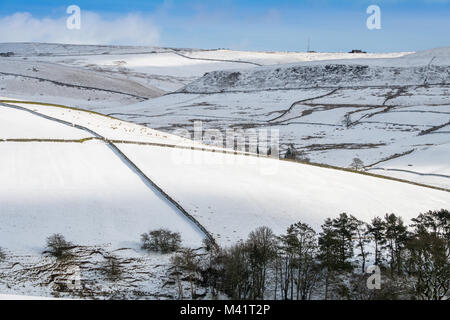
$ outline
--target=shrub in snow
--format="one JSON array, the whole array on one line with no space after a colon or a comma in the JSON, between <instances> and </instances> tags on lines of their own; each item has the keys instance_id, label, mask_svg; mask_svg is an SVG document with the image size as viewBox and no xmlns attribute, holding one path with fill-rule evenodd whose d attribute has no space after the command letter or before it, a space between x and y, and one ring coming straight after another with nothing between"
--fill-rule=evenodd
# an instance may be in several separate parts
<instances>
[{"instance_id":1,"label":"shrub in snow","mask_svg":"<svg viewBox=\"0 0 450 320\"><path fill-rule=\"evenodd\" d=\"M4 260L6 257L6 255L1 247L0 248L0 261Z\"/></svg>"},{"instance_id":2,"label":"shrub in snow","mask_svg":"<svg viewBox=\"0 0 450 320\"><path fill-rule=\"evenodd\" d=\"M61 258L66 257L69 255L69 250L72 249L73 245L71 242L66 241L63 235L59 234L54 234L47 238L47 246L48 250L46 252L57 258Z\"/></svg>"},{"instance_id":3,"label":"shrub in snow","mask_svg":"<svg viewBox=\"0 0 450 320\"><path fill-rule=\"evenodd\" d=\"M148 232L150 233L145 233L141 235L141 244L142 242L141 248L145 250L164 253L168 253L176 251L180 248L181 240L181 235L178 233L170 231L166 229L160 229L156 230Z\"/></svg>"}]
</instances>

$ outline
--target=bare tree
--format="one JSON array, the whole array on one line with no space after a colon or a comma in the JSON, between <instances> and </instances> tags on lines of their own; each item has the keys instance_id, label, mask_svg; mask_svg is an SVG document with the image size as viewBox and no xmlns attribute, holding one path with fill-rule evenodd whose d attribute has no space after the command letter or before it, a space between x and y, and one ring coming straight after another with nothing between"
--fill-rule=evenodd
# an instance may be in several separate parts
<instances>
[{"instance_id":1,"label":"bare tree","mask_svg":"<svg viewBox=\"0 0 450 320\"><path fill-rule=\"evenodd\" d=\"M196 294L196 290L197 286L196 285L199 279L200 263L200 258L198 254L196 254L194 250L187 248L179 249L179 253L172 257L172 264L178 267L178 271L183 270L188 274L186 278L190 284L191 298L195 299L197 298Z\"/></svg>"},{"instance_id":2,"label":"bare tree","mask_svg":"<svg viewBox=\"0 0 450 320\"><path fill-rule=\"evenodd\" d=\"M249 237L246 243L246 247L249 253L248 254L250 265L252 281L252 299L264 299L266 287L267 270L270 263L273 260L276 253L275 240L275 236L271 229L267 227L261 227L249 233Z\"/></svg>"},{"instance_id":3,"label":"bare tree","mask_svg":"<svg viewBox=\"0 0 450 320\"><path fill-rule=\"evenodd\" d=\"M351 164L350 163L350 168L357 171L364 169L364 164L362 160L358 158L354 158Z\"/></svg>"},{"instance_id":4,"label":"bare tree","mask_svg":"<svg viewBox=\"0 0 450 320\"><path fill-rule=\"evenodd\" d=\"M369 254L369 253L366 249L367 245L371 242L367 235L368 233L368 228L367 224L362 221L359 220L353 216L351 216L351 219L353 219L354 225L354 231L355 235L356 245L359 250L359 254L358 255L361 259L361 263L362 273L365 273L365 269L367 258Z\"/></svg>"},{"instance_id":5,"label":"bare tree","mask_svg":"<svg viewBox=\"0 0 450 320\"><path fill-rule=\"evenodd\" d=\"M183 287L181 279L182 271L182 259L176 258L175 256L171 258L171 262L174 269L174 270L171 275L175 275L176 279L177 291L179 300L183 300L184 298L184 294Z\"/></svg>"},{"instance_id":6,"label":"bare tree","mask_svg":"<svg viewBox=\"0 0 450 320\"><path fill-rule=\"evenodd\" d=\"M240 242L222 252L223 256L222 260L223 266L222 282L221 287L223 291L233 299L248 299L250 296L251 285L250 280L250 273L248 259L248 251L244 243Z\"/></svg>"},{"instance_id":7,"label":"bare tree","mask_svg":"<svg viewBox=\"0 0 450 320\"><path fill-rule=\"evenodd\" d=\"M70 250L75 246L70 242L65 240L64 236L60 234L53 234L47 238L47 246L48 250L46 252L57 258L65 258L70 256Z\"/></svg>"}]
</instances>

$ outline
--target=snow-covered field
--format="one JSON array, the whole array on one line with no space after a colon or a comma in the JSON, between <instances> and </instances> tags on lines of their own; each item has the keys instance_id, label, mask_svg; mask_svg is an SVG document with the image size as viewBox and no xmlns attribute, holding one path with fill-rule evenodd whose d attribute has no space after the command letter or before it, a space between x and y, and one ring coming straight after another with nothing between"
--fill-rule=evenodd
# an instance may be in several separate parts
<instances>
[{"instance_id":1,"label":"snow-covered field","mask_svg":"<svg viewBox=\"0 0 450 320\"><path fill-rule=\"evenodd\" d=\"M82 277L91 281L92 292L124 292L125 297L133 297L138 290L143 298L173 298L175 288L163 282L171 256L144 253L139 247L140 235L144 232L163 227L180 232L185 246L197 249L209 234L221 245L230 245L245 237L256 227L264 225L281 234L290 223L303 221L318 229L325 218L346 212L366 221L393 211L407 221L421 212L450 207L450 192L368 175L305 164L239 154L173 134L177 128L192 130L194 121L203 121L203 129L279 129L281 153L291 145L312 162L345 167L356 157L363 161L368 172L450 190L450 99L450 48L412 54L406 53L369 54L253 52L161 48L59 45L55 44L0 44L0 52L14 51L15 57L0 58L0 201L0 245L8 256L0 265L0 293L52 296L53 273L61 267L42 254L48 235L59 233L78 246L77 259L88 262ZM97 266L109 254L119 255L127 264L128 279L113 285L103 281L95 282ZM53 103L82 109L33 103Z\"/></svg>"},{"instance_id":2,"label":"snow-covered field","mask_svg":"<svg viewBox=\"0 0 450 320\"><path fill-rule=\"evenodd\" d=\"M201 245L202 235L189 225L182 216L155 191L150 188L125 164L104 143L98 142L72 143L48 143L44 142L16 143L0 143L1 160L0 166L8 169L2 170L0 191L2 246L17 253L40 253L47 237L54 233L61 233L76 243L82 245L91 245L112 243L114 248L127 247L138 248L141 233L168 226L184 235L185 244L193 247Z\"/></svg>"},{"instance_id":3,"label":"snow-covered field","mask_svg":"<svg viewBox=\"0 0 450 320\"><path fill-rule=\"evenodd\" d=\"M425 172L418 169L424 166L413 160L423 158L424 147L445 145L450 142L448 134L450 122L450 48L443 48L411 54L387 57L380 56L350 59L337 55L328 61L315 61L210 72L176 92L154 99L128 106L126 111L115 107L103 108L102 112L168 132L178 128L192 129L192 121L201 120L205 129L218 129L224 132L229 128L240 129L279 129L282 153L291 145L313 162L348 167L355 157L360 158L369 170L383 162L404 154L410 154L409 161L410 169L423 174L410 173L406 176L395 171L376 171L380 174L405 178L446 188L450 188L450 179L444 175L429 177L444 168L448 169L450 154L440 152L434 155L433 168L427 168ZM195 55L212 57L213 52L201 52Z\"/></svg>"},{"instance_id":4,"label":"snow-covered field","mask_svg":"<svg viewBox=\"0 0 450 320\"><path fill-rule=\"evenodd\" d=\"M147 174L165 190L170 190L171 194L199 220L217 239L219 243L226 246L245 239L251 231L260 226L269 226L278 234L283 233L287 226L297 221L302 221L309 224L318 230L325 219L345 211L367 221L381 213L394 212L399 214L407 221L423 211L432 208L449 207L450 194L416 186L352 173L277 160L211 153L202 153L198 151L186 151L185 161L176 161L173 150L159 147L144 147L133 145L118 145L121 149Z\"/></svg>"},{"instance_id":5,"label":"snow-covered field","mask_svg":"<svg viewBox=\"0 0 450 320\"><path fill-rule=\"evenodd\" d=\"M86 112L55 107L14 103L19 107L90 129L109 140L117 140L116 145L148 176L178 201L214 234L223 238L224 242L234 242L244 237L256 225L269 225L280 233L288 224L303 219L317 228L325 217L344 211L357 215L366 220L377 214L392 211L400 213L407 219L426 209L446 207L450 198L448 193L398 182L313 166L269 159L171 148L157 145L161 144L186 146L188 141L133 124ZM165 206L155 194L123 160L101 140L80 142L28 142L31 132L36 137L70 139L94 137L82 130L4 106L1 111L12 112L16 119L20 111L27 126L33 129L26 136L16 133L14 138L25 138L22 142L8 141L0 144L3 156L1 160L3 188L1 193L3 206L2 225L8 236L6 245L17 250L40 248L35 242L42 243L51 230L60 230L83 244L114 242L118 248L127 241L137 247L137 236L147 229L170 225L175 228L184 228L182 234L191 236L186 239L188 244L199 245L198 231L194 228L189 233L189 224L182 219L175 223L180 218L171 206ZM88 228L92 228L92 237L83 238ZM154 145L138 145L139 141ZM29 242L25 241L30 234L34 230ZM322 201L314 206L318 196ZM50 219L55 222L50 225L46 222ZM46 219L38 219L45 213ZM28 219L35 222L22 222ZM383 201L393 195L391 200Z\"/></svg>"},{"instance_id":6,"label":"snow-covered field","mask_svg":"<svg viewBox=\"0 0 450 320\"><path fill-rule=\"evenodd\" d=\"M9 288L4 292L49 295L48 288L35 288L35 278L23 288L23 281L16 278L18 272L10 273L8 266L18 259L23 266L46 263L39 256L44 249L46 237L54 233L62 233L72 242L85 248L105 247L111 250L123 250L137 257L135 263L142 269L141 259L152 261L161 259L139 250L139 237L142 232L162 227L181 232L185 246L199 247L205 235L160 193L150 185L106 142L98 139L84 142L44 141L26 141L32 136L63 140L101 136L109 140L120 140L114 143L147 176L204 226L221 245L228 245L245 238L250 231L265 224L280 234L291 222L304 221L318 229L325 218L345 211L367 221L375 216L390 212L398 213L407 221L422 211L450 207L450 196L448 192L353 173L272 159L207 152L154 145L138 145L135 140L146 142L185 146L187 140L163 134L147 128L87 112L56 107L16 103L0 105L3 115L32 129L24 136L18 125L13 137L24 139L20 142L6 141L0 144L1 154L0 173L2 182L0 192L2 211L0 217L1 245L7 249L8 259L0 269L5 279L0 286L13 283L22 289ZM142 280L142 290L150 290L149 297L159 290L157 284L149 287L146 278ZM77 126L91 130L94 134L88 135ZM11 104L23 109L10 109ZM148 262L151 267L157 262Z\"/></svg>"},{"instance_id":7,"label":"snow-covered field","mask_svg":"<svg viewBox=\"0 0 450 320\"><path fill-rule=\"evenodd\" d=\"M449 86L437 87L396 89L387 88L365 89L301 89L289 91L269 91L245 93L193 94L173 94L130 107L124 114L113 108L102 110L114 116L168 132L181 128L192 130L192 121L197 120L203 121L203 128L221 129L223 133L227 128L261 129L279 129L282 152L291 144L314 162L347 167L355 157L359 158L370 168L391 157L411 151L408 165L424 167L419 163L415 163L415 159L424 158L421 154L425 147L445 145L449 143L448 126L450 118ZM432 173L443 168L449 169L448 153L440 152L433 155L432 164L438 166L422 173ZM433 184L449 188L450 180L442 177ZM430 181L417 176L414 181ZM391 176L391 171L382 173Z\"/></svg>"}]
</instances>

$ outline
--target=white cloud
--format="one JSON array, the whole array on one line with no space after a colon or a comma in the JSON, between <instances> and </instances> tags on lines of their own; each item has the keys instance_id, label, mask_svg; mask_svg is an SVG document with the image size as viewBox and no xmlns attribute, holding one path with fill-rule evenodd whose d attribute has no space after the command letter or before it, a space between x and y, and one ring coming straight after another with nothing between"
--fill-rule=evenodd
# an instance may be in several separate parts
<instances>
[{"instance_id":1,"label":"white cloud","mask_svg":"<svg viewBox=\"0 0 450 320\"><path fill-rule=\"evenodd\" d=\"M66 26L66 21L69 15L56 19L50 18L36 19L29 13L18 13L0 18L0 42L43 42L60 43L83 44L111 44L134 45L157 45L159 41L159 30L149 19L139 14L129 14L115 18L107 21L97 14L92 12L81 11L81 30L69 30Z\"/></svg>"}]
</instances>

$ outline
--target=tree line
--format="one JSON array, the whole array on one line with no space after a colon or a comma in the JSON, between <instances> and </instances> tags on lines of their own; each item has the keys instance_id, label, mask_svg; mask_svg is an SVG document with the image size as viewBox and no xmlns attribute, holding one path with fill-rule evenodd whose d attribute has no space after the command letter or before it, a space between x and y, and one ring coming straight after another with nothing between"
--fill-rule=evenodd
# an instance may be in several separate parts
<instances>
[{"instance_id":1,"label":"tree line","mask_svg":"<svg viewBox=\"0 0 450 320\"><path fill-rule=\"evenodd\" d=\"M284 234L276 235L269 227L260 227L250 233L247 239L227 248L221 248L205 242L206 252L201 254L191 249L182 249L172 258L172 264L178 271L187 273L190 285L191 298L196 298L196 288L200 287L207 288L214 297L222 293L232 299L269 299L298 300L321 299L420 299L434 300L448 299L450 287L450 212L444 209L437 211L429 211L414 218L408 227L400 217L394 214L387 214L383 217L377 217L366 223L345 212L336 217L326 219L318 233L306 223L299 222L289 226ZM372 274L366 272L369 265L377 267L380 272L380 289L370 289L367 283ZM181 283L178 283L180 296L182 294Z\"/></svg>"}]
</instances>

